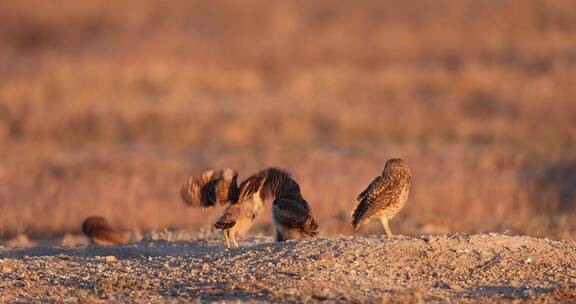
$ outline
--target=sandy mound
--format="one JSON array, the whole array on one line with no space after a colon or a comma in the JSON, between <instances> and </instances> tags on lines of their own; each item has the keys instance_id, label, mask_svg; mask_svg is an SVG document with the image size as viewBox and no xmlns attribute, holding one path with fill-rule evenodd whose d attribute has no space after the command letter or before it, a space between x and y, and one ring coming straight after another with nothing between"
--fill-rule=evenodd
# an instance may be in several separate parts
<instances>
[{"instance_id":1,"label":"sandy mound","mask_svg":"<svg viewBox=\"0 0 576 304\"><path fill-rule=\"evenodd\" d=\"M122 247L38 248L0 250L0 290L4 301L36 301L49 299L55 301L106 301L123 302L129 299L145 301L189 300L300 301L353 301L357 302L389 300L394 301L502 301L518 300L533 301L576 301L576 243L524 237L514 237L495 234L467 235L456 234L448 236L398 237L389 240L385 236L319 238L308 241L277 244L266 238L246 238L241 242L242 248L231 250L223 249L221 240L207 239L180 241L148 241Z\"/></svg>"}]
</instances>

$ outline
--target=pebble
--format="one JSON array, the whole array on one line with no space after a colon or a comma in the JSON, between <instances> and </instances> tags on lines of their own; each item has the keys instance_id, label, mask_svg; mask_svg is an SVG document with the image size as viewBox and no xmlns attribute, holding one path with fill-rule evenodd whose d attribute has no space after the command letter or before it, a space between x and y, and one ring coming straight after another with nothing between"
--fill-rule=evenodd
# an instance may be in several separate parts
<instances>
[{"instance_id":1,"label":"pebble","mask_svg":"<svg viewBox=\"0 0 576 304\"><path fill-rule=\"evenodd\" d=\"M24 279L0 280L1 293L11 295L14 302L41 300L30 295L30 290L65 282L67 287L52 289L48 300L56 302L81 302L90 290L112 302L163 302L168 301L189 302L193 299L224 302L237 300L250 301L287 302L325 299L330 302L377 299L385 295L400 298L417 290L425 300L440 296L448 300L456 299L464 292L471 292L472 300L487 301L479 291L481 286L527 286L511 294L500 291L489 291L519 299L530 296L538 301L549 294L537 292L535 288L549 284L551 279L543 274L555 273L553 281L568 284L576 281L576 257L571 254L576 246L573 242L554 242L554 249L543 247L534 238L507 238L510 250L495 250L494 244L501 244L503 237L498 234L472 238L464 247L460 239L449 236L433 236L434 246L429 246L418 239L406 237L396 239L392 242L382 242L380 237L347 238L327 238L285 245L245 247L225 253L221 246L207 247L208 242L179 244L161 243L152 249L144 244L127 248L106 248L108 255L93 257L82 248L73 254L68 251L58 256L40 255L25 261L18 257L6 255L9 260L0 261L0 276ZM102 284L112 278L119 278L118 284ZM423 258L421 254L427 247L429 251L430 258ZM106 265L117 260L117 256L123 256L121 263ZM497 256L497 264L484 264ZM422 288L435 283L438 288ZM536 265L532 260L532 255L539 258ZM455 252L463 255L455 259ZM250 244L245 238L242 244ZM68 259L78 261L71 264Z\"/></svg>"}]
</instances>

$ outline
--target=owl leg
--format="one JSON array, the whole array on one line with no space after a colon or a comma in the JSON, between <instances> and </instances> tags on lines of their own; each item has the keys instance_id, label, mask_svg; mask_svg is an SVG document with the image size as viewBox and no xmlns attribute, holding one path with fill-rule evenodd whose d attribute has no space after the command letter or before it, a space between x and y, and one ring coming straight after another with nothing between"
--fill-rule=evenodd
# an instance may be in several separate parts
<instances>
[{"instance_id":1,"label":"owl leg","mask_svg":"<svg viewBox=\"0 0 576 304\"><path fill-rule=\"evenodd\" d=\"M239 246L237 242L236 237L237 234L235 232L231 234L231 237L235 248L238 248Z\"/></svg>"},{"instance_id":2,"label":"owl leg","mask_svg":"<svg viewBox=\"0 0 576 304\"><path fill-rule=\"evenodd\" d=\"M282 242L286 240L284 238L278 229L276 229L275 237L275 241L278 242Z\"/></svg>"},{"instance_id":3,"label":"owl leg","mask_svg":"<svg viewBox=\"0 0 576 304\"><path fill-rule=\"evenodd\" d=\"M386 233L389 238L391 238L393 235L391 231L388 223L388 219L386 217L382 217L381 220L383 226Z\"/></svg>"},{"instance_id":4,"label":"owl leg","mask_svg":"<svg viewBox=\"0 0 576 304\"><path fill-rule=\"evenodd\" d=\"M226 247L229 248L230 248L230 243L229 239L228 230L223 230L224 238L226 242Z\"/></svg>"}]
</instances>

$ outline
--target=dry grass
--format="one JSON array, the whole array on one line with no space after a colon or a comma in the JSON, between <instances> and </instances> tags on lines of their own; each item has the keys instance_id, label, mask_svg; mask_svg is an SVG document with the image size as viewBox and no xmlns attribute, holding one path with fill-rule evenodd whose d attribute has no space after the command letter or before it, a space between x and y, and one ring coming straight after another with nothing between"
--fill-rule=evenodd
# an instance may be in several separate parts
<instances>
[{"instance_id":1,"label":"dry grass","mask_svg":"<svg viewBox=\"0 0 576 304\"><path fill-rule=\"evenodd\" d=\"M433 4L423 1L364 1L218 2L102 1L80 4L70 0L51 0L40 4L30 1L3 1L0 5L0 237L24 233L43 237L78 230L81 220L89 214L100 213L122 228L143 230L177 227L208 227L220 211L202 212L185 208L178 198L178 188L183 178L204 168L228 166L239 169L243 177L269 164L287 167L302 184L305 195L312 204L325 234L349 233L348 218L356 194L377 174L388 157L407 157L414 169L414 185L408 206L393 223L392 230L406 234L460 231L509 230L543 236L574 239L576 230L572 219L576 211L576 85L576 5L571 1L445 1ZM256 230L269 232L270 221L264 217ZM380 227L372 224L362 232L380 232Z\"/></svg>"}]
</instances>

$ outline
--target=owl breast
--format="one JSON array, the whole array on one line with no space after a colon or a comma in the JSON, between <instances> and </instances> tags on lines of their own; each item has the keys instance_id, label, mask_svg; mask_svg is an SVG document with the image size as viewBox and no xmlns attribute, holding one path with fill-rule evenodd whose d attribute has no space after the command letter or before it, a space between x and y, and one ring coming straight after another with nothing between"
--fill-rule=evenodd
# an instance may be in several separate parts
<instances>
[{"instance_id":1,"label":"owl breast","mask_svg":"<svg viewBox=\"0 0 576 304\"><path fill-rule=\"evenodd\" d=\"M403 182L401 187L398 188L398 191L395 196L390 202L388 206L387 206L378 213L378 217L385 217L390 219L398 213L404 206L407 201L409 192L410 182Z\"/></svg>"}]
</instances>

